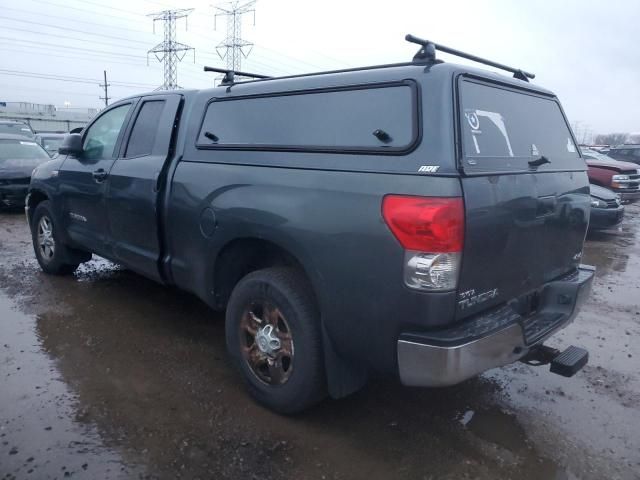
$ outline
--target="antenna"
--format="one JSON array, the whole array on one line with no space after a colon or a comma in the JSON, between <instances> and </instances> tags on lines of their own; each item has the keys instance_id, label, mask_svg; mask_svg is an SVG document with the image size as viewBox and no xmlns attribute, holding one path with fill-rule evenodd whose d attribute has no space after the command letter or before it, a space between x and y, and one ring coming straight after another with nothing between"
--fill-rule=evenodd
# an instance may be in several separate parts
<instances>
[{"instance_id":1,"label":"antenna","mask_svg":"<svg viewBox=\"0 0 640 480\"><path fill-rule=\"evenodd\" d=\"M195 49L185 44L176 41L176 19L185 18L185 28L186 26L186 18L194 9L189 9L166 10L147 15L153 19L154 33L156 21L161 20L164 24L164 40L153 48L147 52L147 65L149 54L154 54L157 60L163 63L164 69L164 80L163 85L158 89L171 90L181 88L177 82L177 63L181 62L188 51L192 50L195 64Z\"/></svg>"},{"instance_id":2,"label":"antenna","mask_svg":"<svg viewBox=\"0 0 640 480\"><path fill-rule=\"evenodd\" d=\"M214 30L216 27L218 16L226 17L226 36L224 40L216 46L216 50L221 59L226 61L227 71L232 71L237 73L241 68L241 63L242 57L247 58L253 47L253 43L243 40L241 32L242 28L242 18L244 14L253 13L254 26L255 24L255 7L256 0L247 1L243 3L238 0L234 0L229 3L227 7L215 6L217 12L214 17Z\"/></svg>"}]
</instances>

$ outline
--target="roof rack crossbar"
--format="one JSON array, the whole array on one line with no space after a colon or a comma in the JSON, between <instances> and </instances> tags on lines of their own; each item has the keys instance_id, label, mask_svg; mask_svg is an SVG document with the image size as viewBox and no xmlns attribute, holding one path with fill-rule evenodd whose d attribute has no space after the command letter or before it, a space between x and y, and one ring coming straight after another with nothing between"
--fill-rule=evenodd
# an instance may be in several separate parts
<instances>
[{"instance_id":1,"label":"roof rack crossbar","mask_svg":"<svg viewBox=\"0 0 640 480\"><path fill-rule=\"evenodd\" d=\"M421 48L414 57L415 62L421 61L436 62L435 51L437 50L470 60L513 73L515 78L526 81L535 78L535 74L508 66L445 46L407 34L404 39L409 42L417 44L421 46Z\"/></svg>"},{"instance_id":2,"label":"roof rack crossbar","mask_svg":"<svg viewBox=\"0 0 640 480\"><path fill-rule=\"evenodd\" d=\"M235 81L235 75L251 78L258 79L266 79L273 78L265 75L252 73L219 68L215 67L204 66L204 72L212 72L221 73L225 75L221 83L223 85L232 85Z\"/></svg>"}]
</instances>

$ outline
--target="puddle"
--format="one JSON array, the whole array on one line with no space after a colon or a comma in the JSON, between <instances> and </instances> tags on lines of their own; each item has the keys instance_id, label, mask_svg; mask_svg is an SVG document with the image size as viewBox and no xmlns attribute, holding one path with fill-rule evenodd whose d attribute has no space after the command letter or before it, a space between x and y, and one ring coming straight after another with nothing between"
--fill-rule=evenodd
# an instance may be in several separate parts
<instances>
[{"instance_id":1,"label":"puddle","mask_svg":"<svg viewBox=\"0 0 640 480\"><path fill-rule=\"evenodd\" d=\"M75 421L77 398L60 379L54 362L42 352L40 342L34 332L37 318L16 311L12 302L0 291L0 416L0 472L10 478L45 478L49 476L83 478L125 478L144 471L129 462L125 464L119 454L105 447L95 428Z\"/></svg>"}]
</instances>

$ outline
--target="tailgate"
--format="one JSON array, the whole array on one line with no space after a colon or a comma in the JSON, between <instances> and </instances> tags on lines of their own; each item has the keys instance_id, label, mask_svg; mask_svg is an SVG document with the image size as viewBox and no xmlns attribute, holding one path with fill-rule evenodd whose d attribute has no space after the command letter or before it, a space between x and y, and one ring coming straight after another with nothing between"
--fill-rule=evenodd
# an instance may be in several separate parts
<instances>
[{"instance_id":1,"label":"tailgate","mask_svg":"<svg viewBox=\"0 0 640 480\"><path fill-rule=\"evenodd\" d=\"M536 292L542 285L572 270L579 264L590 213L589 185L584 162L580 157L573 138L559 104L554 97L464 78L459 83L461 146L461 168L465 174L461 180L465 200L466 218L465 241L458 293L457 317L462 318L511 299Z\"/></svg>"}]
</instances>

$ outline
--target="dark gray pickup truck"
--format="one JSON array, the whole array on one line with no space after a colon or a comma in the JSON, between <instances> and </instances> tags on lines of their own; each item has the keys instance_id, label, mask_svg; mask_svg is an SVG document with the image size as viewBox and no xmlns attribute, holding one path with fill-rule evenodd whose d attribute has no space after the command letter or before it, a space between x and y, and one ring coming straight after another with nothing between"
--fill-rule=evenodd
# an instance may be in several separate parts
<instances>
[{"instance_id":1,"label":"dark gray pickup truck","mask_svg":"<svg viewBox=\"0 0 640 480\"><path fill-rule=\"evenodd\" d=\"M422 46L412 62L307 75L235 81L231 71L218 89L155 92L118 101L101 112L81 133L67 136L58 158L39 166L33 173L27 207L36 256L45 273L68 274L96 254L164 284L192 292L214 309L225 310L228 353L257 401L287 414L307 408L326 396L341 397L359 389L371 374L392 375L408 386L443 386L455 384L486 370L520 360L535 364L551 364L552 371L569 377L586 363L588 352L573 346L561 353L542 343L572 320L591 287L594 269L580 264L591 204L585 165L556 96L526 81L530 74L411 37ZM434 59L437 48L515 72L514 78Z\"/></svg>"}]
</instances>

